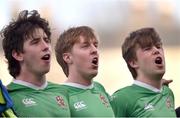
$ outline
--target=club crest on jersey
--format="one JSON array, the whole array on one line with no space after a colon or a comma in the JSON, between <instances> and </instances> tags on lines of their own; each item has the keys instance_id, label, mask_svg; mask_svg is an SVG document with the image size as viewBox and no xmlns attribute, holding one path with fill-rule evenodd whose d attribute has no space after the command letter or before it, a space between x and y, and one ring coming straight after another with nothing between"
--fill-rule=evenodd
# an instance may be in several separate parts
<instances>
[{"instance_id":1,"label":"club crest on jersey","mask_svg":"<svg viewBox=\"0 0 180 118\"><path fill-rule=\"evenodd\" d=\"M166 104L167 108L171 108L172 106L172 105L171 101L169 97L167 97L166 102Z\"/></svg>"},{"instance_id":2,"label":"club crest on jersey","mask_svg":"<svg viewBox=\"0 0 180 118\"><path fill-rule=\"evenodd\" d=\"M100 94L99 96L102 103L107 107L109 106L109 102L108 101L104 95Z\"/></svg>"},{"instance_id":3,"label":"club crest on jersey","mask_svg":"<svg viewBox=\"0 0 180 118\"><path fill-rule=\"evenodd\" d=\"M63 108L66 108L67 106L64 101L63 97L59 96L56 96L56 100L59 106Z\"/></svg>"}]
</instances>

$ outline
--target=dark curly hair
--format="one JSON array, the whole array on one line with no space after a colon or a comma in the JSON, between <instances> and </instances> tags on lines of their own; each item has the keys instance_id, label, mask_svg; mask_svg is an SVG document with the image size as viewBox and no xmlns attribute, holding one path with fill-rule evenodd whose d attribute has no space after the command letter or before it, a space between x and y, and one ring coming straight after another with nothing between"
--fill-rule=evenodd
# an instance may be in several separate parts
<instances>
[{"instance_id":1,"label":"dark curly hair","mask_svg":"<svg viewBox=\"0 0 180 118\"><path fill-rule=\"evenodd\" d=\"M14 78L20 74L20 71L21 69L19 61L16 60L12 55L12 53L13 51L18 52L23 52L23 46L25 41L28 37L32 35L33 31L37 28L42 28L48 37L49 40L51 40L50 38L51 34L49 24L45 19L41 18L39 13L35 10L30 11L26 10L24 10L20 12L18 17L16 20L12 20L9 24L3 28L1 32L3 49L5 54L5 56L8 61L8 68L9 72Z\"/></svg>"}]
</instances>

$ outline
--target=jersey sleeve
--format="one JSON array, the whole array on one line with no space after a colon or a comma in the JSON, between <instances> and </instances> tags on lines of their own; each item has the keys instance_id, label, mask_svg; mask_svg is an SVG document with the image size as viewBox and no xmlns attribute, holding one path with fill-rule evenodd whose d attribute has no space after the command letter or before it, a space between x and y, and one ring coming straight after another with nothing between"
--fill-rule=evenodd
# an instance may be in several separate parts
<instances>
[{"instance_id":1,"label":"jersey sleeve","mask_svg":"<svg viewBox=\"0 0 180 118\"><path fill-rule=\"evenodd\" d=\"M114 93L111 97L111 98L110 102L113 109L114 113L116 117L126 117L127 115L128 104L127 101L128 101L125 96L124 97L121 93L120 95L117 91L117 93Z\"/></svg>"}]
</instances>

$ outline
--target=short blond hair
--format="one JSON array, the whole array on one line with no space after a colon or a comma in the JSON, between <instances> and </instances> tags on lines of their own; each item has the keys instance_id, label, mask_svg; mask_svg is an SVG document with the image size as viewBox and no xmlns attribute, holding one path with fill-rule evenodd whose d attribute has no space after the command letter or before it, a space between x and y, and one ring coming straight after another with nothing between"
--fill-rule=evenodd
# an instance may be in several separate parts
<instances>
[{"instance_id":1,"label":"short blond hair","mask_svg":"<svg viewBox=\"0 0 180 118\"><path fill-rule=\"evenodd\" d=\"M64 60L63 57L63 53L70 52L74 44L78 41L79 41L81 35L85 40L91 41L90 40L94 39L97 40L97 37L93 29L87 26L81 26L77 27L74 27L70 28L62 33L59 37L56 43L55 48L55 53L57 62L59 63L63 70L63 71L67 77L69 74L69 69L67 64Z\"/></svg>"}]
</instances>

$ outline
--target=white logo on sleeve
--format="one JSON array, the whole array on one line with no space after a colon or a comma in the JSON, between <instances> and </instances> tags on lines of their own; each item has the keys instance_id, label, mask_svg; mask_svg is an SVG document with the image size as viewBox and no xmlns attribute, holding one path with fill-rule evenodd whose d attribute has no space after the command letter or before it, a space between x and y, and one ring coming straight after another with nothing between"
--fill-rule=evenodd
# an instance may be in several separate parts
<instances>
[{"instance_id":1,"label":"white logo on sleeve","mask_svg":"<svg viewBox=\"0 0 180 118\"><path fill-rule=\"evenodd\" d=\"M154 105L153 107L152 103L148 103L150 104L145 104L145 105L144 109L147 110L154 110Z\"/></svg>"},{"instance_id":2,"label":"white logo on sleeve","mask_svg":"<svg viewBox=\"0 0 180 118\"><path fill-rule=\"evenodd\" d=\"M75 103L74 104L74 108L78 111L84 109L88 108L87 107L85 103L83 102L85 101L79 101Z\"/></svg>"},{"instance_id":3,"label":"white logo on sleeve","mask_svg":"<svg viewBox=\"0 0 180 118\"><path fill-rule=\"evenodd\" d=\"M27 107L37 105L33 98L24 98L23 100L22 98L22 103Z\"/></svg>"}]
</instances>

